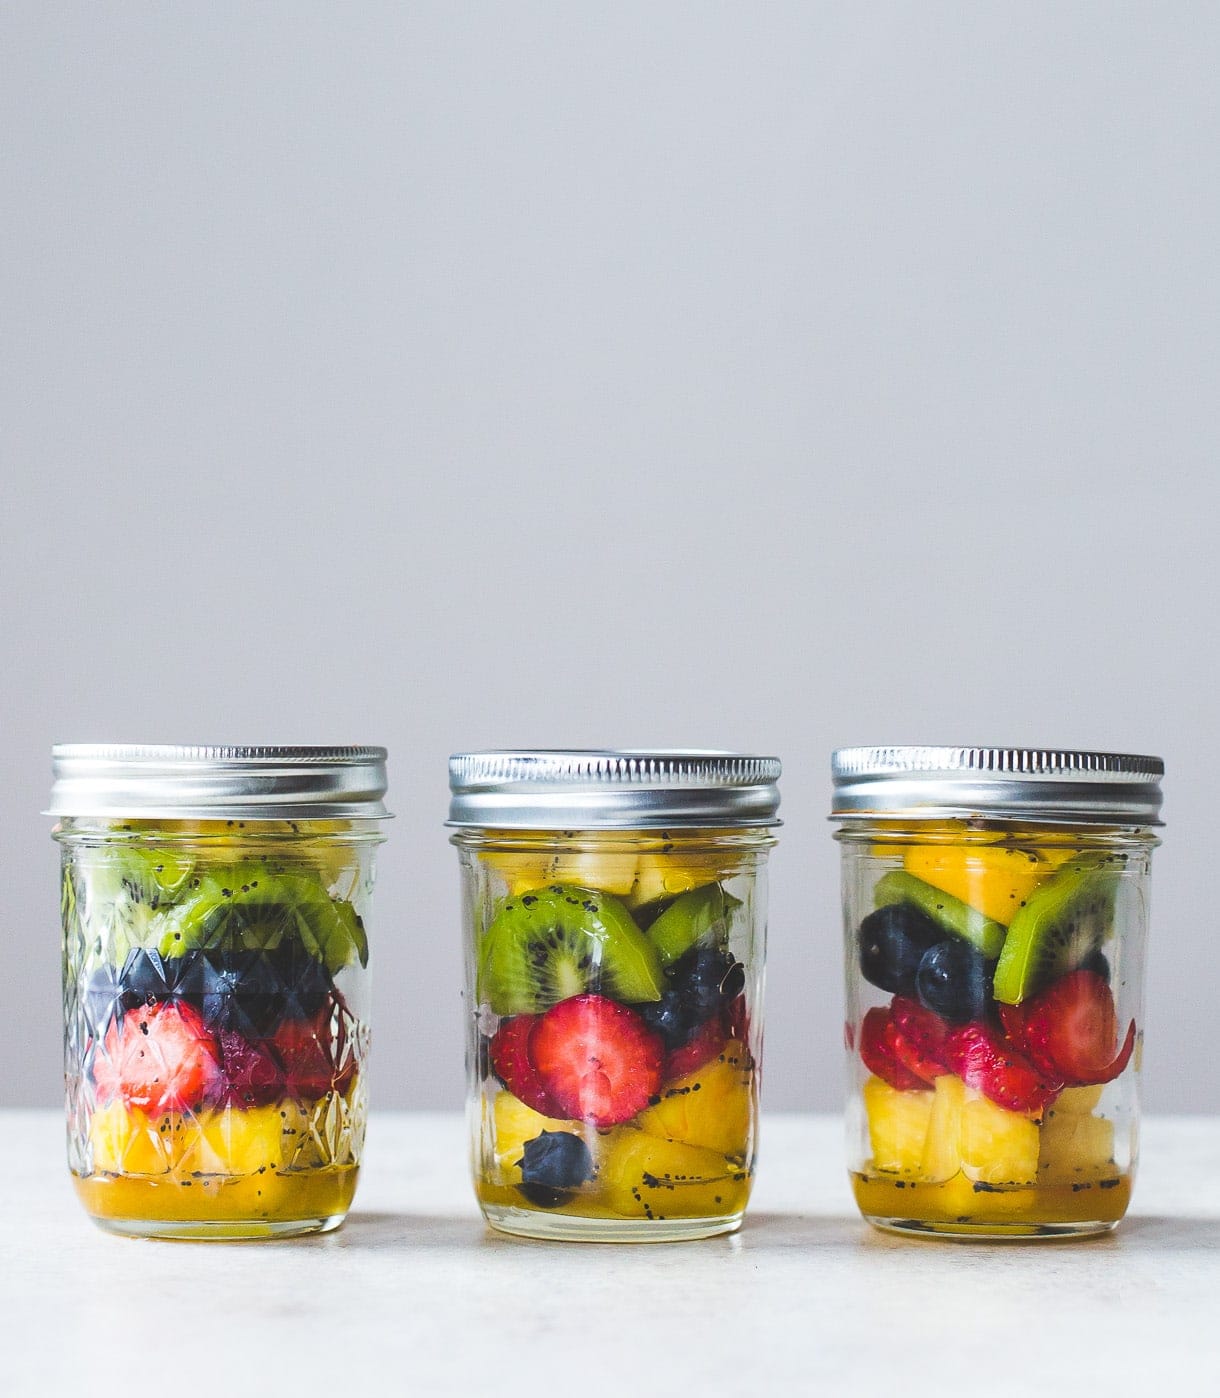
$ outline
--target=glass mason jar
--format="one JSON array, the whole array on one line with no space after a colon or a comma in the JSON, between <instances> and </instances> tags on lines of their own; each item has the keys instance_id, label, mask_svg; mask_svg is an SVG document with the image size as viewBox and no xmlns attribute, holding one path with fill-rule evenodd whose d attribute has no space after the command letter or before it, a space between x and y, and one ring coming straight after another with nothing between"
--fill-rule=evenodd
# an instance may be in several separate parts
<instances>
[{"instance_id":1,"label":"glass mason jar","mask_svg":"<svg viewBox=\"0 0 1220 1398\"><path fill-rule=\"evenodd\" d=\"M543 752L468 753L451 758L451 824L462 872L472 1166L476 1195L487 1221L505 1232L546 1239L652 1241L700 1238L738 1228L750 1193L757 1143L766 916L765 865L777 822L779 761L713 752Z\"/></svg>"},{"instance_id":2,"label":"glass mason jar","mask_svg":"<svg viewBox=\"0 0 1220 1398\"><path fill-rule=\"evenodd\" d=\"M95 1223L115 1233L172 1238L253 1238L330 1230L342 1222L354 1195L367 1114L364 1066L368 1049L368 920L385 787L385 750L376 748L167 747L71 745L53 749L55 837L60 844L68 1162L78 1196Z\"/></svg>"},{"instance_id":3,"label":"glass mason jar","mask_svg":"<svg viewBox=\"0 0 1220 1398\"><path fill-rule=\"evenodd\" d=\"M1158 758L1100 753L993 748L897 747L844 749L833 754L834 810L842 852L847 998L849 1172L857 1203L866 1220L886 1230L995 1238L1085 1235L1112 1229L1128 1208L1137 1162L1144 960L1148 921L1150 864L1160 818L1162 763Z\"/></svg>"}]
</instances>

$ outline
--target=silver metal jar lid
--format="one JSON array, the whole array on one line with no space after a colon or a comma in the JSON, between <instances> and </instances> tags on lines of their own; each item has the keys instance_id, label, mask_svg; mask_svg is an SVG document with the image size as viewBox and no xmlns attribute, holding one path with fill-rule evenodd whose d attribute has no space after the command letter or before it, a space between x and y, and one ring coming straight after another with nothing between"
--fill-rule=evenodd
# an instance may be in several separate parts
<instances>
[{"instance_id":1,"label":"silver metal jar lid","mask_svg":"<svg viewBox=\"0 0 1220 1398\"><path fill-rule=\"evenodd\" d=\"M205 746L147 745L59 744L52 748L53 787L48 815L71 817L144 817L169 819L377 819L386 817L386 749L379 747Z\"/></svg>"},{"instance_id":2,"label":"silver metal jar lid","mask_svg":"<svg viewBox=\"0 0 1220 1398\"><path fill-rule=\"evenodd\" d=\"M708 826L753 827L778 825L780 761L776 758L714 751L595 750L478 752L457 754L450 758L450 826L503 829L629 829Z\"/></svg>"},{"instance_id":3,"label":"silver metal jar lid","mask_svg":"<svg viewBox=\"0 0 1220 1398\"><path fill-rule=\"evenodd\" d=\"M894 746L845 748L832 753L833 818L845 821L882 817L917 819L988 817L1056 823L1160 825L1162 761L1159 757L1087 751L996 747Z\"/></svg>"}]
</instances>

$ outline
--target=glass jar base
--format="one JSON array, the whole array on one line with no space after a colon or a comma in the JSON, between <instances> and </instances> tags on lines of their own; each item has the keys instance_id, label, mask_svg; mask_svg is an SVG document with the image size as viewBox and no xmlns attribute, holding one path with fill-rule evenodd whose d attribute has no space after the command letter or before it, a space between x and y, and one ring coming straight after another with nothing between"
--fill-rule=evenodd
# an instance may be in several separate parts
<instances>
[{"instance_id":1,"label":"glass jar base","mask_svg":"<svg viewBox=\"0 0 1220 1398\"><path fill-rule=\"evenodd\" d=\"M734 1232L741 1226L743 1215L739 1213L717 1217L658 1219L649 1220L601 1218L545 1213L539 1211L483 1204L482 1211L488 1223L497 1231L534 1240L597 1243L654 1243L694 1241Z\"/></svg>"},{"instance_id":2,"label":"glass jar base","mask_svg":"<svg viewBox=\"0 0 1220 1398\"><path fill-rule=\"evenodd\" d=\"M1034 1241L1061 1240L1099 1236L1115 1230L1118 1220L1087 1220L1057 1223L965 1223L879 1216L864 1214L865 1220L880 1231L905 1236L963 1241Z\"/></svg>"},{"instance_id":3,"label":"glass jar base","mask_svg":"<svg viewBox=\"0 0 1220 1398\"><path fill-rule=\"evenodd\" d=\"M331 1216L286 1221L250 1220L224 1220L204 1221L120 1219L91 1215L92 1221L105 1232L119 1236L176 1241L246 1241L290 1238L333 1231L343 1223L346 1213Z\"/></svg>"}]
</instances>

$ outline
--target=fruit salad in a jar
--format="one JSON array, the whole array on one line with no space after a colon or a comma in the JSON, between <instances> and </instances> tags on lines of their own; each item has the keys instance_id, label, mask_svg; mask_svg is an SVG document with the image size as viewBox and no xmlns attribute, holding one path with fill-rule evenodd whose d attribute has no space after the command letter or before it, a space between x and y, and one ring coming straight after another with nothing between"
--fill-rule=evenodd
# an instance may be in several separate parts
<instances>
[{"instance_id":1,"label":"fruit salad in a jar","mask_svg":"<svg viewBox=\"0 0 1220 1398\"><path fill-rule=\"evenodd\" d=\"M1136 1159L1134 1074L1141 1036L1138 1015L1147 850L1048 830L971 828L964 822L942 822L890 843L878 832L847 878L854 921L850 929L848 1046L854 1068L852 1185L860 1210L869 1220L902 1230L997 1236L1036 1236L1105 1230L1123 1217L1129 1203Z\"/></svg>"},{"instance_id":2,"label":"fruit salad in a jar","mask_svg":"<svg viewBox=\"0 0 1220 1398\"><path fill-rule=\"evenodd\" d=\"M753 1165L756 1080L745 957L750 955L742 902L712 866L629 871L614 857L599 878L596 857L584 859L584 883L549 881L545 870L517 875L478 941L478 1040L483 1116L475 1189L484 1207L658 1224L735 1216L745 1208Z\"/></svg>"},{"instance_id":3,"label":"fruit salad in a jar","mask_svg":"<svg viewBox=\"0 0 1220 1398\"><path fill-rule=\"evenodd\" d=\"M111 1231L173 1237L258 1237L323 1230L343 1220L355 1191L366 1118L368 912L375 836L367 822L327 819L77 819L61 822L66 1066L70 1166L78 1195L92 1218Z\"/></svg>"},{"instance_id":4,"label":"fruit salad in a jar","mask_svg":"<svg viewBox=\"0 0 1220 1398\"><path fill-rule=\"evenodd\" d=\"M704 1236L738 1226L751 1190L757 1139L761 975L764 937L763 860L771 838L763 831L656 829L652 830L483 831L455 836L463 860L471 1014L473 1169L476 1195L489 1222L507 1231L552 1238L656 1241Z\"/></svg>"},{"instance_id":5,"label":"fruit salad in a jar","mask_svg":"<svg viewBox=\"0 0 1220 1398\"><path fill-rule=\"evenodd\" d=\"M78 1196L93 1219L111 1232L153 1237L272 1237L330 1229L342 1222L355 1190L366 1120L365 1060L368 1055L368 921L386 789L386 749L98 744L59 744L53 751L52 802L59 842L68 1164Z\"/></svg>"}]
</instances>

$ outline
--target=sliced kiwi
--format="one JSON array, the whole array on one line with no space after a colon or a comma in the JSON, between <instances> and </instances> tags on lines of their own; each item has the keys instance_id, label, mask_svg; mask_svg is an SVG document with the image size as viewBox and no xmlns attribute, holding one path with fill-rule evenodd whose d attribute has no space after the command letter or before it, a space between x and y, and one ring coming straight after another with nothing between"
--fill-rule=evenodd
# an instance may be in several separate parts
<instances>
[{"instance_id":1,"label":"sliced kiwi","mask_svg":"<svg viewBox=\"0 0 1220 1398\"><path fill-rule=\"evenodd\" d=\"M163 956L181 955L194 948L221 947L229 949L273 950L286 941L297 940L333 974L355 958L367 965L368 945L363 923L349 902L332 899L316 880L298 875L268 871L264 865L253 863L210 872L192 881L192 894L166 914L153 947Z\"/></svg>"},{"instance_id":2,"label":"sliced kiwi","mask_svg":"<svg viewBox=\"0 0 1220 1398\"><path fill-rule=\"evenodd\" d=\"M91 967L103 964L121 966L131 950L155 937L164 912L187 890L195 859L186 853L139 846L115 846L92 851L80 864L80 914L86 938L87 962Z\"/></svg>"},{"instance_id":3,"label":"sliced kiwi","mask_svg":"<svg viewBox=\"0 0 1220 1398\"><path fill-rule=\"evenodd\" d=\"M971 944L988 960L993 960L999 955L1005 939L1005 927L957 898L927 883L904 870L892 870L879 880L874 893L875 907L880 907L898 903L910 904L922 911L948 933Z\"/></svg>"},{"instance_id":4,"label":"sliced kiwi","mask_svg":"<svg viewBox=\"0 0 1220 1398\"><path fill-rule=\"evenodd\" d=\"M740 905L740 900L726 894L720 884L715 883L683 894L671 901L647 927L647 936L657 950L663 966L668 967L699 941L726 942L732 910Z\"/></svg>"},{"instance_id":5,"label":"sliced kiwi","mask_svg":"<svg viewBox=\"0 0 1220 1398\"><path fill-rule=\"evenodd\" d=\"M1012 919L994 975L993 990L995 1000L1015 1006L1049 982L1078 968L1095 954L1113 930L1119 875L1112 865L1074 861L1066 865L1031 894Z\"/></svg>"},{"instance_id":6,"label":"sliced kiwi","mask_svg":"<svg viewBox=\"0 0 1220 1398\"><path fill-rule=\"evenodd\" d=\"M541 1012L563 999L589 991L609 994L629 1004L660 1000L663 976L659 951L637 926L623 904L609 894L576 885L554 884L506 899L486 931L480 948L477 997L499 1015Z\"/></svg>"}]
</instances>

